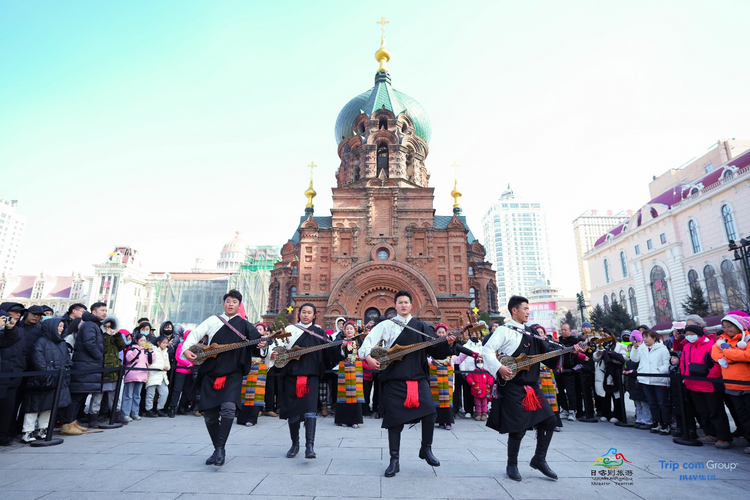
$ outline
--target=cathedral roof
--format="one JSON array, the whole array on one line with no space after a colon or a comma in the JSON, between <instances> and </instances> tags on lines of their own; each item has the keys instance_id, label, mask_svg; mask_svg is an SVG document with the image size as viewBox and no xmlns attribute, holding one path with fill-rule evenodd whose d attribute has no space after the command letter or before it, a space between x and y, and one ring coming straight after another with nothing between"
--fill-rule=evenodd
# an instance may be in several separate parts
<instances>
[{"instance_id":1,"label":"cathedral roof","mask_svg":"<svg viewBox=\"0 0 750 500\"><path fill-rule=\"evenodd\" d=\"M433 221L433 227L436 229L446 229L454 216L434 216ZM313 220L318 224L318 229L330 229L332 226L332 216L313 216ZM468 230L467 241L470 245L475 242L476 238L469 228L465 216L458 216L458 218ZM296 245L300 240L300 235L299 230L303 223L307 220L307 216L301 216L299 225L292 238L292 242Z\"/></svg>"},{"instance_id":2,"label":"cathedral roof","mask_svg":"<svg viewBox=\"0 0 750 500\"><path fill-rule=\"evenodd\" d=\"M353 123L361 113L365 113L368 117L372 117L374 112L384 108L391 111L396 116L405 111L414 124L415 134L429 144L431 133L431 126L429 118L423 107L413 98L394 89L391 85L391 78L389 73L384 71L378 71L375 77L375 86L367 91L351 99L341 110L335 123L335 137L338 145L344 139L353 134Z\"/></svg>"}]
</instances>

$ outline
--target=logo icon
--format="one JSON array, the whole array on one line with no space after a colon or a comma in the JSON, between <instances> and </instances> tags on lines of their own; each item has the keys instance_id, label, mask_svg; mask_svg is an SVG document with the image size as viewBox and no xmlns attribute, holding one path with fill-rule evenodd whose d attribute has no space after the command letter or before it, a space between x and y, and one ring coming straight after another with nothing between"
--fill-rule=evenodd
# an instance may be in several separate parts
<instances>
[{"instance_id":1,"label":"logo icon","mask_svg":"<svg viewBox=\"0 0 750 500\"><path fill-rule=\"evenodd\" d=\"M618 453L617 449L611 447L605 454L597 458L594 463L590 465L595 466L603 467L607 469L617 469L623 466L627 462L628 464L632 464L632 462L626 459L622 453Z\"/></svg>"}]
</instances>

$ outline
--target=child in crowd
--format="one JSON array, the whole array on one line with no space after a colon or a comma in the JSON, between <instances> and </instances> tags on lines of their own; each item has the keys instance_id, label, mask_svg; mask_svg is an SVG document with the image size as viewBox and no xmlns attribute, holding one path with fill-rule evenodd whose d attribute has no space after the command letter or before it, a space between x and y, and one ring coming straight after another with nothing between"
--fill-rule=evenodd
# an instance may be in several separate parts
<instances>
[{"instance_id":1,"label":"child in crowd","mask_svg":"<svg viewBox=\"0 0 750 500\"><path fill-rule=\"evenodd\" d=\"M125 366L124 389L122 405L122 412L126 419L130 421L135 420L140 420L139 411L142 390L148 378L148 372L144 370L133 370L128 368L132 368L147 369L153 358L153 348L147 341L147 336L138 332L135 335L135 345L131 345L130 349L125 353Z\"/></svg>"},{"instance_id":2,"label":"child in crowd","mask_svg":"<svg viewBox=\"0 0 750 500\"><path fill-rule=\"evenodd\" d=\"M168 417L168 415L164 410L167 403L169 391L168 388L169 380L168 373L170 366L168 348L169 344L169 340L166 336L160 335L156 340L156 347L153 352L153 360L149 365L148 378L146 384L146 416L150 418L161 417ZM156 412L153 411L153 406L155 393L158 389L159 395Z\"/></svg>"},{"instance_id":3,"label":"child in crowd","mask_svg":"<svg viewBox=\"0 0 750 500\"><path fill-rule=\"evenodd\" d=\"M643 342L642 333L635 329L628 338L630 342L628 346L629 352L631 359L626 362L626 367L623 373L626 378L627 391L635 406L635 411L636 421L634 427L635 429L650 430L653 426L650 408L647 402L642 386L638 381L637 374L639 363L632 359L633 346Z\"/></svg>"},{"instance_id":4,"label":"child in crowd","mask_svg":"<svg viewBox=\"0 0 750 500\"><path fill-rule=\"evenodd\" d=\"M475 359L475 370L467 375L467 381L471 388L471 392L474 397L475 415L475 420L479 421L483 420L487 420L489 400L491 396L492 386L494 382L493 376L483 369L483 359Z\"/></svg>"},{"instance_id":5,"label":"child in crowd","mask_svg":"<svg viewBox=\"0 0 750 500\"><path fill-rule=\"evenodd\" d=\"M638 382L641 384L650 408L653 421L651 432L666 435L671 433L670 425L671 421L670 390L669 392L670 381L669 377L670 355L669 351L664 344L660 341L657 333L648 329L643 335L643 345L639 342L634 343L633 348L630 354L632 360L639 363L638 374L664 374L664 377L646 376L638 376Z\"/></svg>"}]
</instances>

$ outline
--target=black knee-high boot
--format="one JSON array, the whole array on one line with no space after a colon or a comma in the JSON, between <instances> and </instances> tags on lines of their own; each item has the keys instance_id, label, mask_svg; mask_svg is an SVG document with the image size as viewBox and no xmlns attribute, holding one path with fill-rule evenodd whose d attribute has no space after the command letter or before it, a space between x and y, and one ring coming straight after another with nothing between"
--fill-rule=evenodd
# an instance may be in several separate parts
<instances>
[{"instance_id":1,"label":"black knee-high boot","mask_svg":"<svg viewBox=\"0 0 750 500\"><path fill-rule=\"evenodd\" d=\"M229 434L233 425L234 418L227 418L226 416L222 416L219 424L218 425L218 433L216 445L216 452L214 465L219 466L224 465L226 456L225 447Z\"/></svg>"},{"instance_id":2,"label":"black knee-high boot","mask_svg":"<svg viewBox=\"0 0 750 500\"><path fill-rule=\"evenodd\" d=\"M520 448L522 437L514 436L512 432L511 434L509 434L507 446L508 448L508 459L506 469L506 473L509 478L515 481L521 481L522 479L519 470L518 472L517 461L518 455Z\"/></svg>"},{"instance_id":3,"label":"black knee-high boot","mask_svg":"<svg viewBox=\"0 0 750 500\"><path fill-rule=\"evenodd\" d=\"M388 428L388 434L390 457L390 462L388 467L385 471L385 477L393 477L400 471L399 462L400 439L403 426Z\"/></svg>"},{"instance_id":4,"label":"black knee-high boot","mask_svg":"<svg viewBox=\"0 0 750 500\"><path fill-rule=\"evenodd\" d=\"M421 447L419 453L419 458L425 460L431 466L440 466L440 462L434 455L431 450L431 446L433 441L434 427L435 420L422 419L422 438Z\"/></svg>"},{"instance_id":5,"label":"black knee-high boot","mask_svg":"<svg viewBox=\"0 0 750 500\"><path fill-rule=\"evenodd\" d=\"M298 454L299 450L299 439L300 425L300 421L294 422L288 421L288 423L292 445L287 453L286 458L294 458Z\"/></svg>"},{"instance_id":6,"label":"black knee-high boot","mask_svg":"<svg viewBox=\"0 0 750 500\"><path fill-rule=\"evenodd\" d=\"M213 454L205 461L206 465L214 465L215 463L217 451L216 450L219 437L219 425L218 420L210 419L205 419L205 422L207 430L211 439L214 450Z\"/></svg>"},{"instance_id":7,"label":"black knee-high boot","mask_svg":"<svg viewBox=\"0 0 750 500\"><path fill-rule=\"evenodd\" d=\"M537 428L537 442L535 454L532 458L530 462L531 467L538 470L550 479L557 480L558 478L557 474L549 467L546 461L546 455L554 430Z\"/></svg>"},{"instance_id":8,"label":"black knee-high boot","mask_svg":"<svg viewBox=\"0 0 750 500\"><path fill-rule=\"evenodd\" d=\"M314 444L316 427L316 418L305 418L306 445L305 454L305 458L310 459L317 458L313 448Z\"/></svg>"}]
</instances>

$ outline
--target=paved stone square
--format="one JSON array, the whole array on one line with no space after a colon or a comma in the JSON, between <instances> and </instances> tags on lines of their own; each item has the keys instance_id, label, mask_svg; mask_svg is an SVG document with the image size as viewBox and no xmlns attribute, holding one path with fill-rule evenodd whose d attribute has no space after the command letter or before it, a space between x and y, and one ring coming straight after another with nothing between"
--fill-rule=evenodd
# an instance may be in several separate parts
<instances>
[{"instance_id":1,"label":"paved stone square","mask_svg":"<svg viewBox=\"0 0 750 500\"><path fill-rule=\"evenodd\" d=\"M337 498L376 499L584 499L591 498L636 499L747 498L750 494L750 455L743 454L744 440L731 450L717 450L713 446L687 447L674 444L670 438L607 423L566 422L562 431L555 434L547 460L560 477L559 482L549 480L528 466L535 444L533 433L526 434L519 459L523 482L516 483L504 477L507 435L500 435L479 422L459 418L451 431L436 429L433 449L442 466L432 468L417 457L420 439L420 426L403 431L400 472L395 478L382 477L388 462L387 437L378 420L366 418L360 429L336 427L332 416L319 419L315 449L318 459L306 460L302 453L294 459L284 458L290 442L285 421L261 416L256 427L235 426L227 446L227 463L221 468L203 464L212 451L202 418L181 415L175 418L144 419L121 428L66 439L62 445L38 449L19 444L0 449L0 499L150 500L201 499L323 500ZM613 447L630 462L609 471L593 465L597 458L607 453ZM672 462L692 469L663 468ZM735 463L734 470L710 467ZM679 480L685 474L695 475L695 480Z\"/></svg>"}]
</instances>

